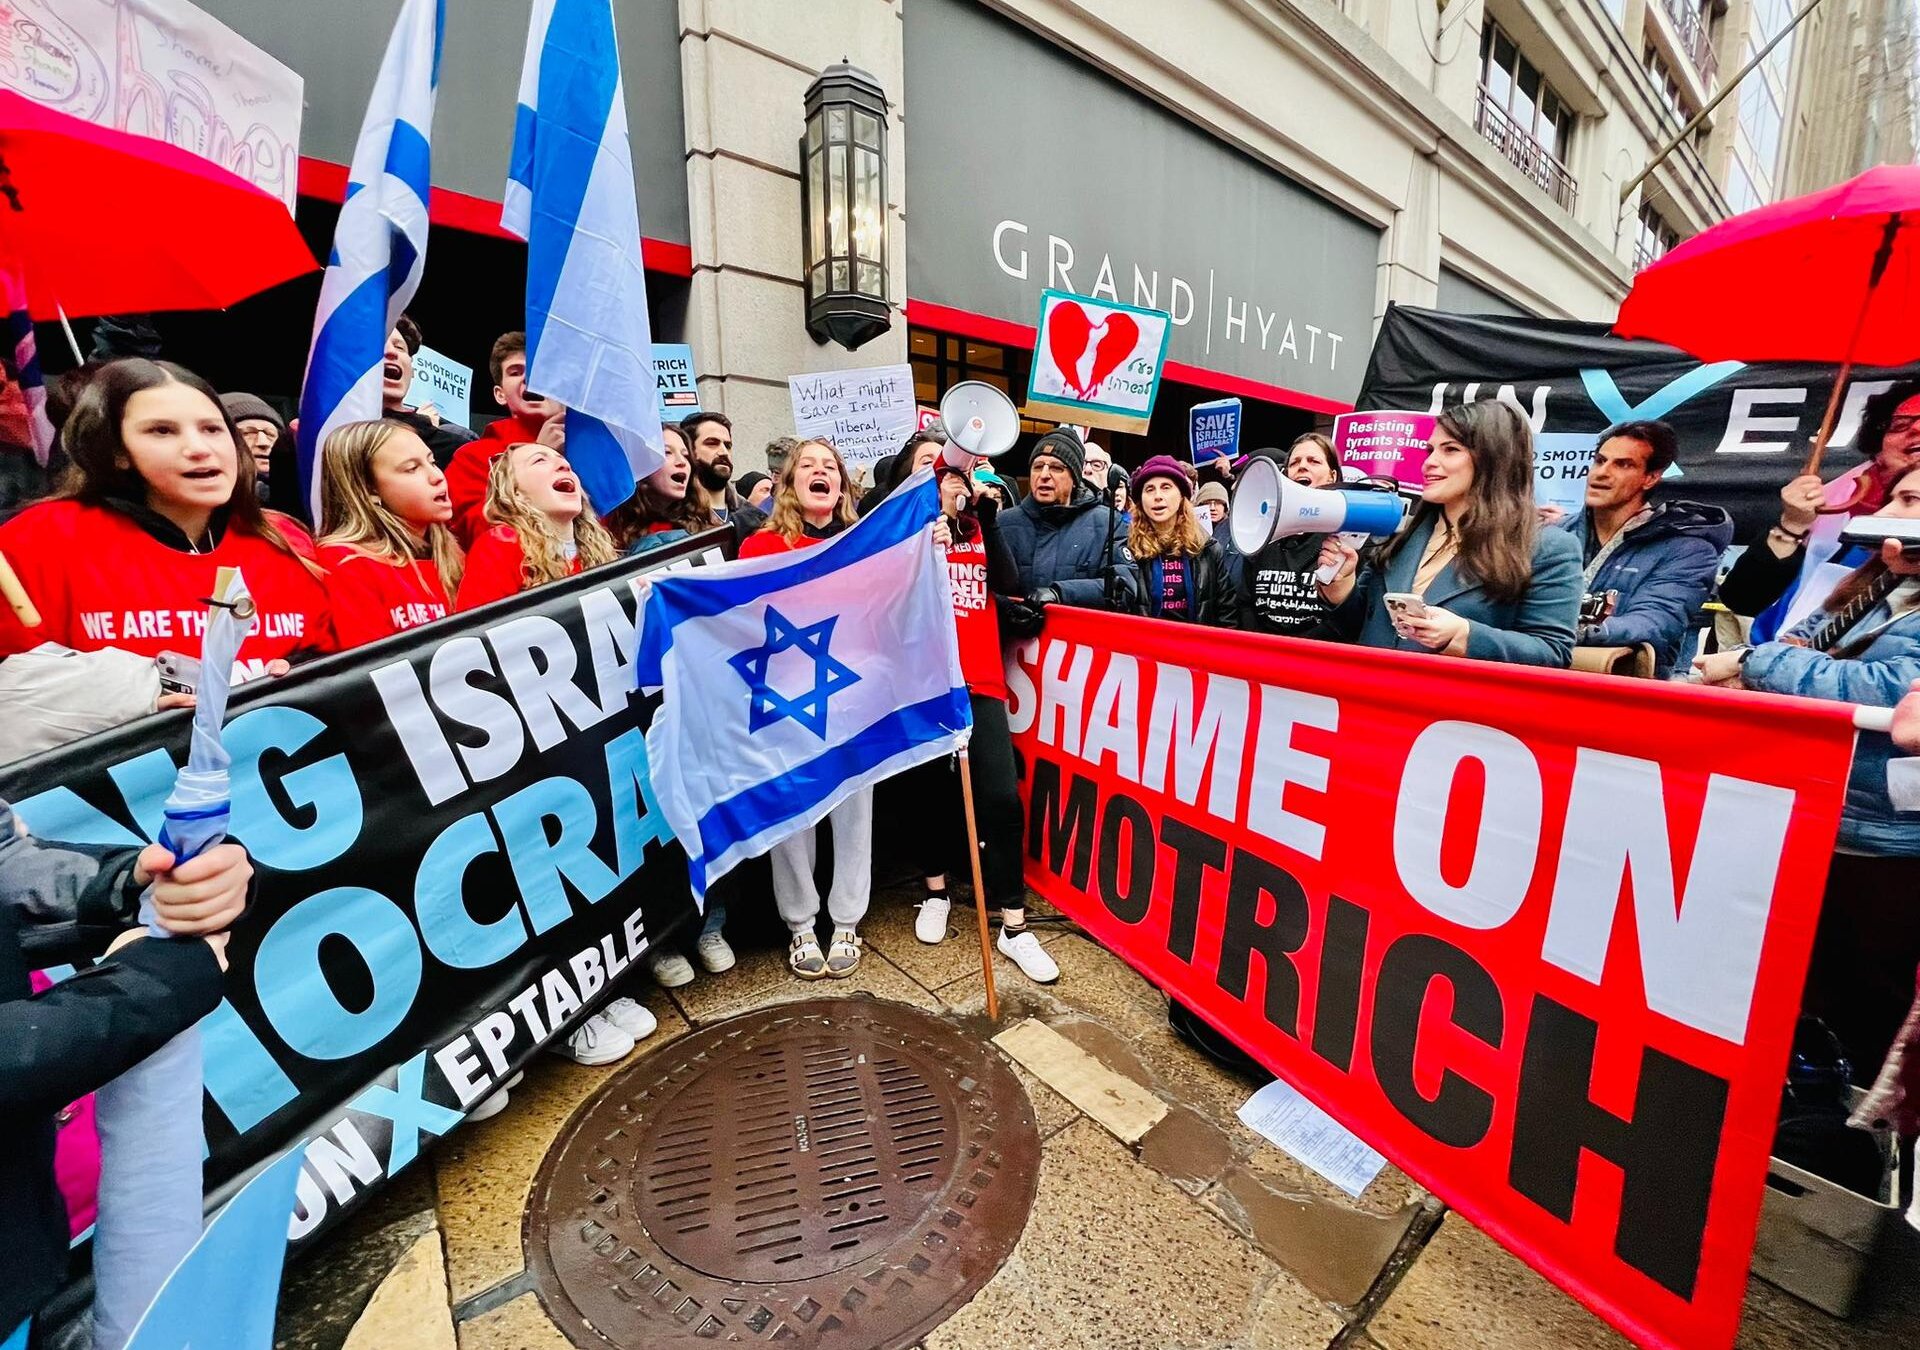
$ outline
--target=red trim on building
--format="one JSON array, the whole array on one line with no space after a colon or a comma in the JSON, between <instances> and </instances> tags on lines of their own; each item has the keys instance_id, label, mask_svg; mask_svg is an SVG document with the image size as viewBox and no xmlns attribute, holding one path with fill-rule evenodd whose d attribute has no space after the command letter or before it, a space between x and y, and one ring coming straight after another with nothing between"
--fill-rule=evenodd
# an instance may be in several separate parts
<instances>
[{"instance_id":1,"label":"red trim on building","mask_svg":"<svg viewBox=\"0 0 1920 1350\"><path fill-rule=\"evenodd\" d=\"M434 186L430 191L429 218L431 223L502 239L518 239L500 226L500 202ZM344 201L349 171L346 165L304 156L299 163L298 193L335 203ZM690 245L642 237L643 266L649 270L690 278L693 270Z\"/></svg>"},{"instance_id":2,"label":"red trim on building","mask_svg":"<svg viewBox=\"0 0 1920 1350\"><path fill-rule=\"evenodd\" d=\"M1167 361L1164 373L1175 380L1227 394L1272 402L1320 414L1337 414L1351 411L1353 405L1273 384L1179 362ZM1035 327L909 298L905 310L908 323L981 340L1031 350L1037 337Z\"/></svg>"}]
</instances>

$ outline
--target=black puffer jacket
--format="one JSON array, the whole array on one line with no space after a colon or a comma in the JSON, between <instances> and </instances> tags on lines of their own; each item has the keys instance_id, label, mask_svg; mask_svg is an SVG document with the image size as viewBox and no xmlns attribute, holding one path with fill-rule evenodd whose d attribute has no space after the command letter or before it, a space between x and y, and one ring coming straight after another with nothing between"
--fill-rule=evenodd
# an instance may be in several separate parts
<instances>
[{"instance_id":1,"label":"black puffer jacket","mask_svg":"<svg viewBox=\"0 0 1920 1350\"><path fill-rule=\"evenodd\" d=\"M1239 597L1225 550L1220 540L1210 538L1200 553L1187 560L1192 572L1191 584L1192 613L1164 615L1160 612L1160 596L1154 582L1154 561L1136 559L1134 563L1142 602L1141 612L1151 617L1161 617L1219 627L1234 628L1239 626Z\"/></svg>"}]
</instances>

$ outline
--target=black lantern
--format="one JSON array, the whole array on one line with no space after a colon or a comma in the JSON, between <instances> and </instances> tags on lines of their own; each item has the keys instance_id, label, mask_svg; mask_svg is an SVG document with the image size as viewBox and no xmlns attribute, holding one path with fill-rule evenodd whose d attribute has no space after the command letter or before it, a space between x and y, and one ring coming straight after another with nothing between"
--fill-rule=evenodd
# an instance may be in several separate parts
<instances>
[{"instance_id":1,"label":"black lantern","mask_svg":"<svg viewBox=\"0 0 1920 1350\"><path fill-rule=\"evenodd\" d=\"M851 351L890 328L892 314L887 295L886 148L888 102L880 85L870 74L844 62L826 67L805 94L805 134L801 140L803 241L808 329L818 343L836 341Z\"/></svg>"}]
</instances>

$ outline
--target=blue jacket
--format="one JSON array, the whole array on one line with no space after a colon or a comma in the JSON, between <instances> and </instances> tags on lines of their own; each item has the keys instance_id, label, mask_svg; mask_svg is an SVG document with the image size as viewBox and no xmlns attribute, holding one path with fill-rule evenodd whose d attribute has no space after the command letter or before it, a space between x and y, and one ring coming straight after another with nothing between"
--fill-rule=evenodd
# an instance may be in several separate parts
<instances>
[{"instance_id":1,"label":"blue jacket","mask_svg":"<svg viewBox=\"0 0 1920 1350\"><path fill-rule=\"evenodd\" d=\"M1731 542L1734 528L1730 515L1719 507L1684 501L1659 503L1650 519L1628 530L1584 591L1588 594L1618 591L1618 603L1608 619L1579 633L1578 645L1602 647L1649 643L1655 651L1657 677L1668 677L1685 638L1691 618L1710 595L1721 556ZM1584 510L1560 524L1584 551L1588 542L1588 516Z\"/></svg>"},{"instance_id":2,"label":"blue jacket","mask_svg":"<svg viewBox=\"0 0 1920 1350\"><path fill-rule=\"evenodd\" d=\"M1092 609L1116 609L1128 613L1139 612L1138 578L1125 547L1126 521L1101 497L1084 491L1071 505L1041 505L1030 496L997 516L998 530L1017 567L1023 595L1043 586L1055 586L1065 604ZM1114 604L1108 601L1108 577L1113 579Z\"/></svg>"},{"instance_id":3,"label":"blue jacket","mask_svg":"<svg viewBox=\"0 0 1920 1350\"><path fill-rule=\"evenodd\" d=\"M1562 668L1570 665L1581 592L1580 550L1573 538L1562 531L1549 529L1538 533L1532 559L1532 581L1517 601L1496 601L1481 585L1460 574L1455 563L1449 562L1432 581L1424 596L1425 602L1470 621L1466 655L1477 659ZM1416 651L1429 650L1396 634L1384 604L1385 594L1411 591L1418 564L1434 526L1431 519L1414 526L1406 543L1384 571L1374 565L1363 566L1350 597L1328 616L1333 628L1369 647Z\"/></svg>"},{"instance_id":4,"label":"blue jacket","mask_svg":"<svg viewBox=\"0 0 1920 1350\"><path fill-rule=\"evenodd\" d=\"M1865 646L1844 659L1781 640L1755 646L1745 662L1741 681L1750 689L1892 708L1920 675L1920 584L1911 583L1891 597L1896 604L1881 603L1851 629L1841 649L1851 650L1857 638L1871 635ZM1847 786L1838 843L1847 850L1879 856L1920 856L1920 817L1896 811L1888 796L1886 765L1897 753L1888 734L1863 730L1856 733L1853 767ZM1782 636L1805 638L1829 617L1818 609Z\"/></svg>"}]
</instances>

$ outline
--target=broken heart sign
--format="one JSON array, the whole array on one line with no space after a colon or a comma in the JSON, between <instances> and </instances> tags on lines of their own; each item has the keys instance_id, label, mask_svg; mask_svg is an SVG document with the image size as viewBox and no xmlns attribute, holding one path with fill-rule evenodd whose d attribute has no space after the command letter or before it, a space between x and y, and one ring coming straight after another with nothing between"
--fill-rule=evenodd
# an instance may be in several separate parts
<instances>
[{"instance_id":1,"label":"broken heart sign","mask_svg":"<svg viewBox=\"0 0 1920 1350\"><path fill-rule=\"evenodd\" d=\"M1169 329L1169 316L1163 312L1111 304L1052 290L1044 292L1027 407L1033 415L1124 430L1143 430L1151 414Z\"/></svg>"}]
</instances>

